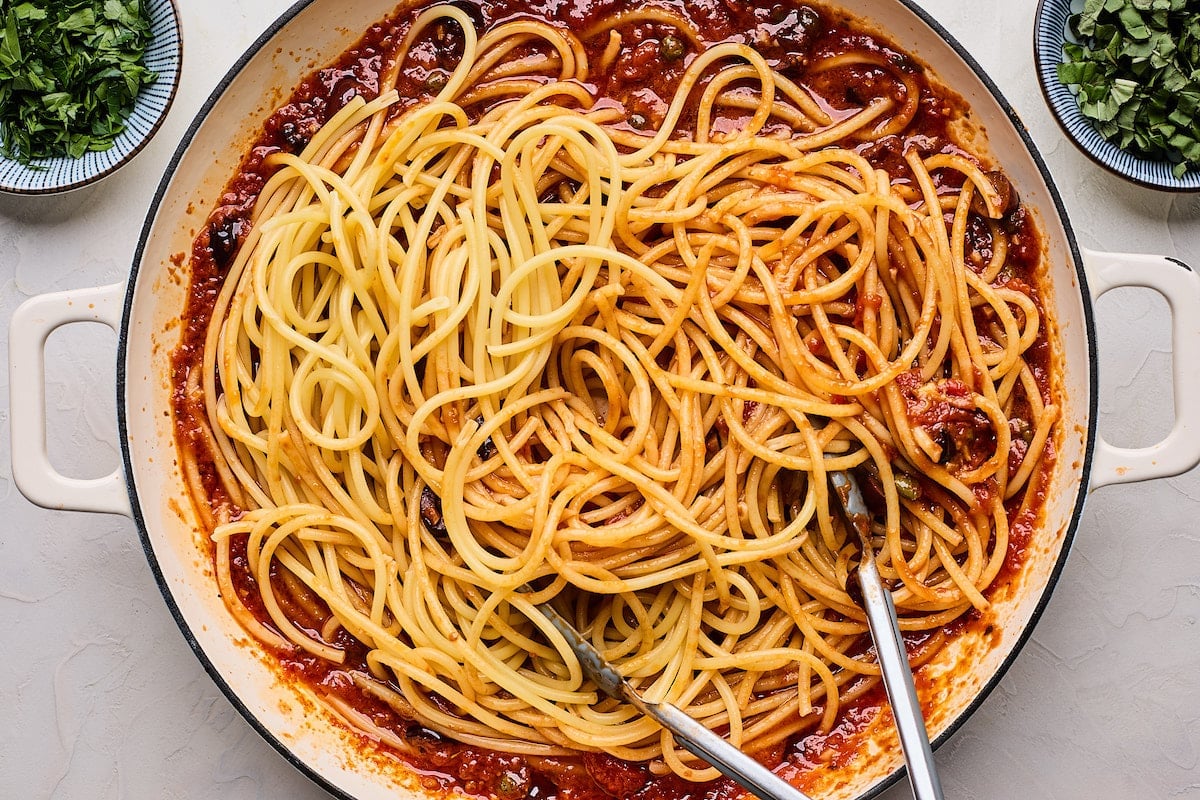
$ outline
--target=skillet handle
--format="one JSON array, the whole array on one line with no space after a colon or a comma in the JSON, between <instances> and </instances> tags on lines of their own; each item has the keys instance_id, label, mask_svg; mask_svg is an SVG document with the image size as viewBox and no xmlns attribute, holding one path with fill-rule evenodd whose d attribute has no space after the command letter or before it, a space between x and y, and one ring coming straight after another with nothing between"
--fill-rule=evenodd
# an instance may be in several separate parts
<instances>
[{"instance_id":1,"label":"skillet handle","mask_svg":"<svg viewBox=\"0 0 1200 800\"><path fill-rule=\"evenodd\" d=\"M1083 248L1082 255L1093 302L1112 288L1130 286L1150 288L1160 293L1168 303L1172 318L1172 372L1175 419L1171 432L1158 443L1143 448L1123 448L1112 445L1098 435L1095 443L1090 488L1178 475L1200 464L1200 277L1183 262L1163 256L1098 252Z\"/></svg>"},{"instance_id":2,"label":"skillet handle","mask_svg":"<svg viewBox=\"0 0 1200 800\"><path fill-rule=\"evenodd\" d=\"M71 478L58 472L50 462L46 442L45 359L44 350L47 338L57 327L76 322L100 322L118 332L123 311L124 284L48 294L32 297L16 309L11 320L9 336L9 366L13 476L19 490L29 501L46 508L132 515L123 469L119 468L108 475L92 479Z\"/></svg>"}]
</instances>

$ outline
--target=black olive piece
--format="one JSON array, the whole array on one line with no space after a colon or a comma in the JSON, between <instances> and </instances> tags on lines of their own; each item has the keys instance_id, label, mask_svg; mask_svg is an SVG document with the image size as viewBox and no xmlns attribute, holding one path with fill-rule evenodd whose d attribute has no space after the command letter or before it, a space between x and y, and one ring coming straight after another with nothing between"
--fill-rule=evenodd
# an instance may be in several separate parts
<instances>
[{"instance_id":1,"label":"black olive piece","mask_svg":"<svg viewBox=\"0 0 1200 800\"><path fill-rule=\"evenodd\" d=\"M482 461L486 461L498 454L498 449L490 436L483 441L477 449L477 455ZM483 417L477 417L476 421L481 427L484 421Z\"/></svg>"},{"instance_id":2,"label":"black olive piece","mask_svg":"<svg viewBox=\"0 0 1200 800\"><path fill-rule=\"evenodd\" d=\"M939 463L944 465L950 462L956 454L956 445L954 440L950 433L947 429L942 429L938 436L938 443L942 450L941 458L939 459Z\"/></svg>"},{"instance_id":3,"label":"black olive piece","mask_svg":"<svg viewBox=\"0 0 1200 800\"><path fill-rule=\"evenodd\" d=\"M1002 172L996 171L989 171L984 174L989 178L998 196L998 219L1003 219L1013 212L1019 205L1019 196L1012 184ZM972 209L981 215L987 216L987 209L982 196L977 193L972 200Z\"/></svg>"},{"instance_id":4,"label":"black olive piece","mask_svg":"<svg viewBox=\"0 0 1200 800\"><path fill-rule=\"evenodd\" d=\"M639 130L644 129L648 123L647 119L643 114L635 113L629 116L628 121L629 125L634 128Z\"/></svg>"},{"instance_id":5,"label":"black olive piece","mask_svg":"<svg viewBox=\"0 0 1200 800\"><path fill-rule=\"evenodd\" d=\"M821 22L821 15L811 7L803 6L794 9L780 5L770 16L771 25L764 29L760 27L758 45L785 49L788 59L803 59L804 54L808 52L811 38L817 33L817 29Z\"/></svg>"},{"instance_id":6,"label":"black olive piece","mask_svg":"<svg viewBox=\"0 0 1200 800\"><path fill-rule=\"evenodd\" d=\"M865 605L861 587L856 572L850 571L845 589L854 604L861 608Z\"/></svg>"},{"instance_id":7,"label":"black olive piece","mask_svg":"<svg viewBox=\"0 0 1200 800\"><path fill-rule=\"evenodd\" d=\"M709 432L705 439L705 457L708 459L715 457L720 451L724 445L719 434L715 430Z\"/></svg>"},{"instance_id":8,"label":"black olive piece","mask_svg":"<svg viewBox=\"0 0 1200 800\"><path fill-rule=\"evenodd\" d=\"M444 539L448 537L448 531L445 525L440 498L426 485L422 491L420 502L420 516L427 531L435 537Z\"/></svg>"},{"instance_id":9,"label":"black olive piece","mask_svg":"<svg viewBox=\"0 0 1200 800\"><path fill-rule=\"evenodd\" d=\"M459 22L454 19L443 19L432 29L432 42L435 48L435 55L439 64L446 66L457 65L463 56L465 44L465 35ZM481 31L486 27L483 13L476 3L458 0L449 4L466 13L474 30Z\"/></svg>"},{"instance_id":10,"label":"black olive piece","mask_svg":"<svg viewBox=\"0 0 1200 800\"><path fill-rule=\"evenodd\" d=\"M1008 235L1015 235L1021 233L1027 214L1025 207L1021 205L1018 198L1018 201L1010 212L1001 218L1001 227Z\"/></svg>"},{"instance_id":11,"label":"black olive piece","mask_svg":"<svg viewBox=\"0 0 1200 800\"><path fill-rule=\"evenodd\" d=\"M309 142L309 137L305 131L298 125L294 122L289 121L284 123L280 128L280 136L284 143L287 144L291 152L298 152L304 148Z\"/></svg>"},{"instance_id":12,"label":"black olive piece","mask_svg":"<svg viewBox=\"0 0 1200 800\"><path fill-rule=\"evenodd\" d=\"M799 25L803 30L807 31L819 25L821 21L821 15L817 10L809 6L803 6L798 9Z\"/></svg>"},{"instance_id":13,"label":"black olive piece","mask_svg":"<svg viewBox=\"0 0 1200 800\"><path fill-rule=\"evenodd\" d=\"M679 60L684 56L686 49L684 42L679 37L672 35L665 35L660 42L660 53L665 61L669 62Z\"/></svg>"},{"instance_id":14,"label":"black olive piece","mask_svg":"<svg viewBox=\"0 0 1200 800\"><path fill-rule=\"evenodd\" d=\"M907 54L896 52L888 53L888 61L894 66L903 72L910 74L916 74L922 71L919 64Z\"/></svg>"},{"instance_id":15,"label":"black olive piece","mask_svg":"<svg viewBox=\"0 0 1200 800\"><path fill-rule=\"evenodd\" d=\"M222 220L216 221L210 224L208 247L212 254L214 262L219 269L227 269L237 249L243 228L243 221L236 217L228 217Z\"/></svg>"},{"instance_id":16,"label":"black olive piece","mask_svg":"<svg viewBox=\"0 0 1200 800\"><path fill-rule=\"evenodd\" d=\"M465 12L470 18L474 28L477 32L484 30L487 26L483 11L479 5L473 2L466 0L453 0L449 4L460 10ZM461 30L459 25L451 19L450 23L455 33L461 35Z\"/></svg>"}]
</instances>

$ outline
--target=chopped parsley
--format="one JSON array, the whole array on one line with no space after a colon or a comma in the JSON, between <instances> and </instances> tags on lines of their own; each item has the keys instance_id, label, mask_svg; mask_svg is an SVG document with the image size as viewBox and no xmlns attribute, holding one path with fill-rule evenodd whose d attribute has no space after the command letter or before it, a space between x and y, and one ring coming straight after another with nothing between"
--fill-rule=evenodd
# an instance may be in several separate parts
<instances>
[{"instance_id":1,"label":"chopped parsley","mask_svg":"<svg viewBox=\"0 0 1200 800\"><path fill-rule=\"evenodd\" d=\"M26 165L33 159L68 155L76 159L88 151L108 150L124 128L138 93L158 77L142 63L150 37L150 23L141 0L0 0L0 152Z\"/></svg>"},{"instance_id":2,"label":"chopped parsley","mask_svg":"<svg viewBox=\"0 0 1200 800\"><path fill-rule=\"evenodd\" d=\"M1101 135L1121 148L1144 157L1170 159L1175 177L1181 177L1190 169L1200 168L1200 0L1086 0L1083 11L1069 17L1069 29L1078 43L1064 43L1065 62L1058 65L1057 76L1062 84L1078 86L1077 99L1082 113L1092 121Z\"/></svg>"}]
</instances>

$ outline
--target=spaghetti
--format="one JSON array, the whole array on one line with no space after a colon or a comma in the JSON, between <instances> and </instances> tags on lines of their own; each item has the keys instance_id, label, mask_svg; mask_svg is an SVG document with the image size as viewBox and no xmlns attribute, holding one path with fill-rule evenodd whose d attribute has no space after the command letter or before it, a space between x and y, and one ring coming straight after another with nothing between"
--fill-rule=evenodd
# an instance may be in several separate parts
<instances>
[{"instance_id":1,"label":"spaghetti","mask_svg":"<svg viewBox=\"0 0 1200 800\"><path fill-rule=\"evenodd\" d=\"M732 39L715 43L674 7L656 5L605 16L582 33L527 15L477 31L470 13L448 4L416 13L372 100L357 96L328 118L297 153L276 152L224 276L194 369L183 372L181 396L204 410L195 433L212 462L184 458L198 507L212 529L218 585L232 613L267 646L344 666L359 691L423 727L468 745L536 758L599 751L695 782L716 777L650 721L599 694L535 604L549 600L649 697L673 702L747 751L765 751L814 728L827 731L878 676L861 611L845 587L859 549L830 506L829 470L857 470L873 492L875 546L905 631L928 633L916 662L935 652L949 623L988 604L987 592L1005 565L1011 516L1028 510L1053 443L1056 405L1030 354L1046 344L1037 297L1008 261L1014 195L1005 180L954 148L878 152L919 114L917 78L896 70L893 91L841 111L750 46ZM625 31L670 26L692 52L657 120L633 120L627 104L596 97L595 85L619 65ZM428 98L409 104L395 89L430 36L459 34L457 62L443 71L425 69ZM841 69L891 70L878 53L848 53L809 65L810 85ZM343 701L333 701L351 722L407 753L412 744Z\"/></svg>"}]
</instances>

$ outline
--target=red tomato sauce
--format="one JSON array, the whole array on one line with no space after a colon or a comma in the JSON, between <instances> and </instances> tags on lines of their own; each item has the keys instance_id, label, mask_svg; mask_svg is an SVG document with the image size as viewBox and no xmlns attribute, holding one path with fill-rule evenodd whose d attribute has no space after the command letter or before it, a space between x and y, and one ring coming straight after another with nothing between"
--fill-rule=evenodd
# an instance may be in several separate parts
<instances>
[{"instance_id":1,"label":"red tomato sauce","mask_svg":"<svg viewBox=\"0 0 1200 800\"><path fill-rule=\"evenodd\" d=\"M929 82L920 64L842 15L789 0L754 4L723 0L653 0L691 20L707 45L730 40L750 44L776 69L815 93L836 120L882 95L904 103L907 90L897 74L907 76L921 92L912 124L901 134L851 146L898 181L909 180L903 153L913 147L923 153L962 153L947 130L949 121L966 112L960 99ZM311 74L268 119L194 241L190 259L191 287L180 344L173 356L173 406L178 446L195 458L209 504L232 509L202 434L206 416L202 394L187 391L189 374L201 368L205 336L227 268L250 227L250 212L271 171L264 159L274 152L299 152L318 129L356 94L370 100L379 93L380 77L416 13L402 12L374 26L334 63ZM340 697L407 742L413 752L401 755L431 791L456 787L474 795L501 798L712 800L740 796L742 790L727 780L695 785L673 776L653 777L645 767L596 753L567 758L533 758L493 752L451 741L399 716L390 706L357 690L348 673L365 665L366 648L341 630L333 644L346 652L345 664L337 666L303 653L277 653L285 672L325 693ZM630 127L655 128L694 50L677 57L663 43L674 32L670 25L641 22L617 25L625 40L621 54L608 72L589 76L595 95L624 106ZM833 731L803 735L757 756L772 767L787 762L802 785L805 771L848 763L855 755L858 734L874 720L885 701L877 685L845 704ZM629 0L455 0L475 18L479 31L524 14L584 31L602 17L632 6ZM437 73L451 70L462 50L453 30L423 35L399 73L397 114L437 93ZM1018 203L1004 220L1013 280L1034 286L1041 245L1029 215ZM1024 512L1012 508L1012 531L1003 580L1008 580L1023 564L1041 504L1040 493ZM240 599L257 618L270 624L245 558L245 536L232 540L234 583ZM950 427L974 424L953 409L951 385L943 401L918 410L930 424ZM1048 400L1050 351L1044 337L1027 357ZM975 223L967 238L978 264L991 257L991 232ZM811 71L825 59L849 52L868 53L876 62ZM276 595L299 624L317 629L322 623L281 590ZM598 63L608 33L584 41L591 63ZM921 651L931 639L928 634L907 636L911 653ZM972 617L947 627L950 636L979 621ZM879 307L877 296L858 299L859 310ZM692 121L685 116L679 128L684 135ZM1051 449L1042 468L1044 474L1054 457ZM935 172L939 187L946 178Z\"/></svg>"}]
</instances>

